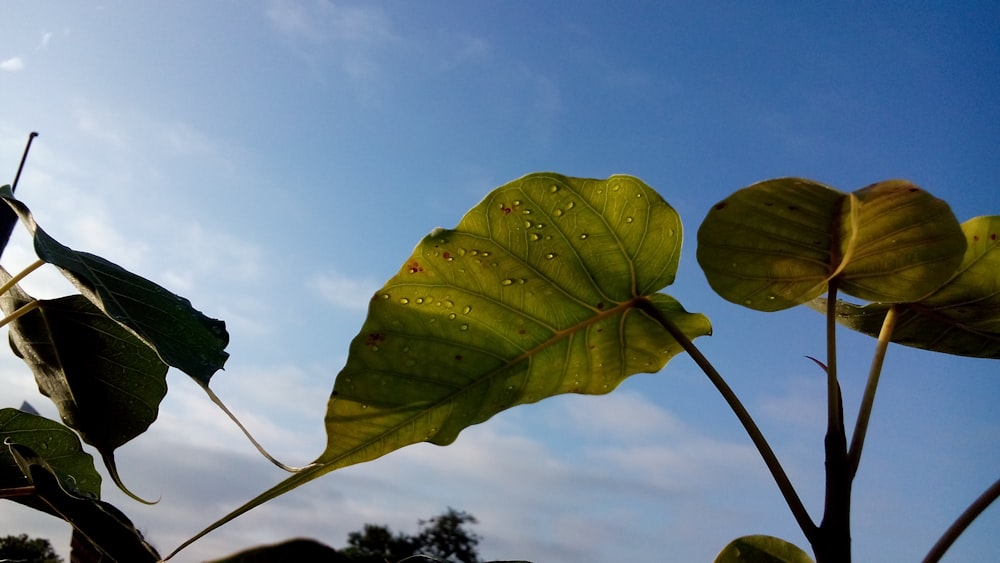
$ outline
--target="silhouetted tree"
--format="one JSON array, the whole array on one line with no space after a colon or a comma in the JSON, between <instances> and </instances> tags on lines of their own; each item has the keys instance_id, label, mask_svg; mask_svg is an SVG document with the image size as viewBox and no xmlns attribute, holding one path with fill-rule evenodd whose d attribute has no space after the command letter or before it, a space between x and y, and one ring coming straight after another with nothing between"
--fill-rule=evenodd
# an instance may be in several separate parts
<instances>
[{"instance_id":1,"label":"silhouetted tree","mask_svg":"<svg viewBox=\"0 0 1000 563\"><path fill-rule=\"evenodd\" d=\"M17 536L10 535L0 538L0 561L5 561L32 563L63 563L62 558L55 553L48 539L32 538L25 534Z\"/></svg>"},{"instance_id":2,"label":"silhouetted tree","mask_svg":"<svg viewBox=\"0 0 1000 563\"><path fill-rule=\"evenodd\" d=\"M338 552L354 562L361 563L396 563L414 555L424 555L445 563L480 563L477 547L480 540L479 536L466 529L466 525L478 523L476 519L470 514L449 507L444 513L431 519L418 521L420 529L417 535L395 534L386 526L381 525L365 524L362 531L351 532L348 536L348 546Z\"/></svg>"}]
</instances>

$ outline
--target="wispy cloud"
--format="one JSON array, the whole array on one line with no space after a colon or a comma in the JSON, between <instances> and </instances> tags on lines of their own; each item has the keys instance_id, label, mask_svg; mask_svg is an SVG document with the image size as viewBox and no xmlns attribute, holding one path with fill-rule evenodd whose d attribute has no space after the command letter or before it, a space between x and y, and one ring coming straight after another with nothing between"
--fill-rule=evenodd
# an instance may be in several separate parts
<instances>
[{"instance_id":1,"label":"wispy cloud","mask_svg":"<svg viewBox=\"0 0 1000 563\"><path fill-rule=\"evenodd\" d=\"M0 71L9 72L19 72L25 68L24 60L21 57L15 56L0 61Z\"/></svg>"},{"instance_id":2,"label":"wispy cloud","mask_svg":"<svg viewBox=\"0 0 1000 563\"><path fill-rule=\"evenodd\" d=\"M45 49L49 44L53 34L50 32L44 32L41 37L39 45L39 49Z\"/></svg>"},{"instance_id":3,"label":"wispy cloud","mask_svg":"<svg viewBox=\"0 0 1000 563\"><path fill-rule=\"evenodd\" d=\"M371 278L351 278L336 272L327 272L314 275L307 282L307 287L325 301L336 307L356 311L362 311L366 310L373 294L381 286Z\"/></svg>"}]
</instances>

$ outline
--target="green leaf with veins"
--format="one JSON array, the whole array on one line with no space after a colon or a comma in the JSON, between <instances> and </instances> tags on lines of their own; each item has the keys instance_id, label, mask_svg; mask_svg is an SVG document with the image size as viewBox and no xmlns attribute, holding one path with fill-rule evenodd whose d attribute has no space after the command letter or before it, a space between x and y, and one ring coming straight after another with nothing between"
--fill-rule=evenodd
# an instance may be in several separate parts
<instances>
[{"instance_id":1,"label":"green leaf with veins","mask_svg":"<svg viewBox=\"0 0 1000 563\"><path fill-rule=\"evenodd\" d=\"M210 318L193 308L190 302L158 285L96 255L75 251L55 240L39 227L27 207L14 197L7 185L0 189L0 197L16 212L33 236L34 248L39 258L57 267L63 275L73 283L81 293L111 318L135 333L138 337L157 352L163 362L186 373L206 389L213 374L223 367L228 355L224 350L228 343L229 337L223 321Z\"/></svg>"},{"instance_id":2,"label":"green leaf with veins","mask_svg":"<svg viewBox=\"0 0 1000 563\"><path fill-rule=\"evenodd\" d=\"M974 218L961 225L968 244L961 266L949 280L934 291L915 302L897 304L897 322L891 340L900 344L933 351L965 356L1000 359L1000 239L1000 216ZM874 303L864 306L838 300L837 307L837 321L846 326L877 338L887 312L893 305L885 303ZM827 301L817 299L814 308L825 312Z\"/></svg>"},{"instance_id":3,"label":"green leaf with veins","mask_svg":"<svg viewBox=\"0 0 1000 563\"><path fill-rule=\"evenodd\" d=\"M31 448L18 443L9 445L9 453L34 489L33 498L49 512L63 519L73 527L72 541L74 552L73 560L112 561L139 563L160 561L159 555L125 515L112 505L89 496L80 496L74 488L66 486L66 482L54 468L47 458L38 454ZM81 551L86 551L89 555L81 559Z\"/></svg>"},{"instance_id":4,"label":"green leaf with veins","mask_svg":"<svg viewBox=\"0 0 1000 563\"><path fill-rule=\"evenodd\" d=\"M616 176L603 180L570 178L542 172L518 179L493 191L452 230L437 229L421 241L395 277L374 295L361 333L352 341L347 364L335 381L326 416L328 446L311 467L292 476L219 521L191 541L260 504L335 469L371 460L410 444L425 441L441 445L451 443L462 430L508 408L564 393L601 394L610 392L631 374L658 371L683 348L640 307L652 305L691 339L711 332L707 317L686 312L676 300L658 291L673 282L681 249L682 227L677 213L656 192L634 177Z\"/></svg>"},{"instance_id":5,"label":"green leaf with veins","mask_svg":"<svg viewBox=\"0 0 1000 563\"><path fill-rule=\"evenodd\" d=\"M30 482L17 463L10 449L11 445L18 444L28 447L43 458L64 488L77 496L100 498L101 476L95 469L92 456L84 451L77 434L67 427L57 422L38 415L11 408L0 409L0 459L0 491L28 486ZM10 497L17 500L21 497Z\"/></svg>"},{"instance_id":6,"label":"green leaf with veins","mask_svg":"<svg viewBox=\"0 0 1000 563\"><path fill-rule=\"evenodd\" d=\"M847 194L813 181L796 178L782 178L759 183L738 191L713 207L698 230L698 260L712 288L723 298L759 311L776 311L805 303L823 294L834 278L842 292L867 300L886 302L909 302L931 293L954 274L965 250L965 236L947 204L907 181L893 180L878 183Z\"/></svg>"},{"instance_id":7,"label":"green leaf with veins","mask_svg":"<svg viewBox=\"0 0 1000 563\"><path fill-rule=\"evenodd\" d=\"M64 422L80 433L83 440L98 449L113 479L121 489L135 498L121 482L114 459L114 450L145 431L156 418L159 404L167 393L166 376L169 367L161 361L156 353L130 331L113 321L82 295L73 295L57 299L37 301L38 307L10 322L9 337L12 348L32 370L40 391L55 403ZM8 315L22 306L35 300L16 285L0 297L0 308ZM0 282L7 282L11 276L0 267Z\"/></svg>"}]
</instances>

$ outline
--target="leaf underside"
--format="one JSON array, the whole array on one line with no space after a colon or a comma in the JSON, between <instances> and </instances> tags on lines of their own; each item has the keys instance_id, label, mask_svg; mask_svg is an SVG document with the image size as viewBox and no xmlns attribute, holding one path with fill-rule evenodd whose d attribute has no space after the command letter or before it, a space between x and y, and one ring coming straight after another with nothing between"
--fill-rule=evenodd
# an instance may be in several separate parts
<instances>
[{"instance_id":1,"label":"leaf underside","mask_svg":"<svg viewBox=\"0 0 1000 563\"><path fill-rule=\"evenodd\" d=\"M896 304L874 303L862 306L843 301L837 303L837 319L842 325L877 338L889 308L895 306L897 310L896 327L892 334L892 342L933 351L965 356L1000 359L1000 239L1000 216L974 218L961 225L967 241L967 248L962 262L953 277L932 293L917 302ZM814 307L825 312L827 301L818 299Z\"/></svg>"},{"instance_id":2,"label":"leaf underside","mask_svg":"<svg viewBox=\"0 0 1000 563\"><path fill-rule=\"evenodd\" d=\"M712 288L725 299L760 311L776 311L805 303L823 294L835 278L840 291L862 299L883 302L909 302L928 295L950 278L961 262L966 240L948 204L904 180L888 180L846 194L808 179L784 178L759 183L740 190L712 208L698 231L698 260Z\"/></svg>"},{"instance_id":3,"label":"leaf underside","mask_svg":"<svg viewBox=\"0 0 1000 563\"><path fill-rule=\"evenodd\" d=\"M0 189L0 196L17 214L33 236L34 248L39 258L56 266L65 277L74 284L81 293L108 316L133 332L159 355L163 362L186 373L202 386L207 387L213 374L223 367L228 355L224 350L228 343L229 337L223 321L210 318L193 308L190 302L158 285L96 255L75 251L52 238L38 226L27 207L14 197L7 185Z\"/></svg>"},{"instance_id":4,"label":"leaf underside","mask_svg":"<svg viewBox=\"0 0 1000 563\"><path fill-rule=\"evenodd\" d=\"M634 177L616 176L603 180L569 178L549 172L525 176L493 191L452 230L437 229L421 241L395 277L373 296L365 324L352 342L347 363L336 379L326 414L328 446L312 466L268 490L202 532L191 541L260 504L335 469L374 459L407 445L425 441L442 445L451 443L463 429L508 408L563 393L601 394L610 392L631 374L659 371L682 348L664 329L636 306L648 300L691 339L712 332L707 317L686 312L675 299L657 292L674 281L681 247L682 226L677 214L656 192Z\"/></svg>"}]
</instances>

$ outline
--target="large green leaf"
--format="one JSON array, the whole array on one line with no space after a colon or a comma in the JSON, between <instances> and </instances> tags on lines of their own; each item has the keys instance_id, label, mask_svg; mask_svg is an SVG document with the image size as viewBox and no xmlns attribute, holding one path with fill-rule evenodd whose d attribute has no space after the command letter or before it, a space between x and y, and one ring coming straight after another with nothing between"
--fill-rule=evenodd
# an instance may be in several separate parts
<instances>
[{"instance_id":1,"label":"large green leaf","mask_svg":"<svg viewBox=\"0 0 1000 563\"><path fill-rule=\"evenodd\" d=\"M726 546L715 559L715 563L814 563L808 554L793 544L772 536L762 535L752 535L736 539Z\"/></svg>"},{"instance_id":2,"label":"large green leaf","mask_svg":"<svg viewBox=\"0 0 1000 563\"><path fill-rule=\"evenodd\" d=\"M738 191L712 208L698 231L698 259L712 288L727 300L761 311L776 311L807 302L825 292L830 281L836 278L841 291L862 299L884 302L911 302L932 292L953 275L966 248L960 226L946 203L905 180L888 180L847 194L813 181L796 178L783 178L759 183Z\"/></svg>"},{"instance_id":3,"label":"large green leaf","mask_svg":"<svg viewBox=\"0 0 1000 563\"><path fill-rule=\"evenodd\" d=\"M15 211L32 234L36 253L41 259L56 266L81 292L108 316L129 329L156 351L164 362L183 371L207 389L211 376L223 366L229 354L224 351L229 338L223 321L210 318L193 308L190 302L158 285L96 255L75 251L55 240L39 227L27 207L14 197L7 185L0 189L0 196Z\"/></svg>"},{"instance_id":4,"label":"large green leaf","mask_svg":"<svg viewBox=\"0 0 1000 563\"><path fill-rule=\"evenodd\" d=\"M157 417L158 406L167 392L166 375L168 368L151 349L131 332L109 318L82 295L74 295L52 300L34 300L16 284L0 297L0 308L8 315L24 305L35 301L38 307L10 322L9 336L12 348L32 370L40 391L55 402L64 423L79 432L84 441L98 448L113 479L124 490L114 462L114 450L146 430ZM0 282L7 282L11 276L0 267Z\"/></svg>"},{"instance_id":5,"label":"large green leaf","mask_svg":"<svg viewBox=\"0 0 1000 563\"><path fill-rule=\"evenodd\" d=\"M861 306L843 301L837 302L837 320L852 329L877 337L889 308L896 306L897 321L891 340L897 343L918 348L958 355L1000 359L1000 239L1000 216L974 218L961 225L969 244L961 265L951 279L935 291L917 302L896 304L877 303ZM817 300L816 309L826 310L826 301Z\"/></svg>"},{"instance_id":6,"label":"large green leaf","mask_svg":"<svg viewBox=\"0 0 1000 563\"><path fill-rule=\"evenodd\" d=\"M364 326L351 345L347 364L338 376L326 411L328 445L313 465L257 497L201 534L264 502L332 470L374 459L406 445L425 441L443 445L452 442L462 429L487 419L506 408L563 393L607 394L632 373L659 371L682 347L640 307L653 306L691 338L711 333L707 317L686 312L674 298L656 292L673 282L681 246L681 225L678 215L656 192L634 177L615 176L605 180L579 179L544 173L527 176L496 189L466 215L454 230L438 229L422 240L394 278L373 296Z\"/></svg>"}]
</instances>

